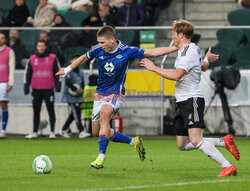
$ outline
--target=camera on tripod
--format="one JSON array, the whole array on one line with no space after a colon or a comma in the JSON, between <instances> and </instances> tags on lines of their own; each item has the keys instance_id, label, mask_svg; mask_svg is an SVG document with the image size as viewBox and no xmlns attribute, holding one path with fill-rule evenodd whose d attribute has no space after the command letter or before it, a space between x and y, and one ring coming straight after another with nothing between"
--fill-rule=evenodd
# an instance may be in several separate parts
<instances>
[{"instance_id":1,"label":"camera on tripod","mask_svg":"<svg viewBox=\"0 0 250 191\"><path fill-rule=\"evenodd\" d=\"M220 85L229 89L231 89L231 90L236 88L240 81L240 74L239 70L230 65L226 66L224 66L214 67L210 75L210 79L216 84L214 85Z\"/></svg>"},{"instance_id":2,"label":"camera on tripod","mask_svg":"<svg viewBox=\"0 0 250 191\"><path fill-rule=\"evenodd\" d=\"M210 75L210 79L214 82L216 87L214 96L213 96L211 101L213 100L216 94L219 94L220 100L221 98L223 112L224 116L224 120L226 121L228 125L228 129L230 134L235 135L235 131L233 127L233 121L231 115L230 110L225 92L224 91L224 87L228 88L228 89L232 90L236 88L240 81L240 74L239 70L230 65L226 66L221 66L213 68L211 73Z\"/></svg>"}]
</instances>

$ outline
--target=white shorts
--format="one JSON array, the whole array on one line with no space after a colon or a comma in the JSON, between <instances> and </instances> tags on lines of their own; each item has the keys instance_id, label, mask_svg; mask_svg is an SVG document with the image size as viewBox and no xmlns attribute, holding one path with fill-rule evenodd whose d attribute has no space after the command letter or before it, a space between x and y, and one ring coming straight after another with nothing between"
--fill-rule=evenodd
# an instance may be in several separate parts
<instances>
[{"instance_id":1,"label":"white shorts","mask_svg":"<svg viewBox=\"0 0 250 191\"><path fill-rule=\"evenodd\" d=\"M120 107L124 101L124 95L121 95L111 94L107 96L104 96L96 94L95 98L94 103L92 114L92 121L99 121L100 119L100 113L101 109L104 104L107 104L113 107L114 109L115 114L117 113Z\"/></svg>"},{"instance_id":2,"label":"white shorts","mask_svg":"<svg viewBox=\"0 0 250 191\"><path fill-rule=\"evenodd\" d=\"M7 86L8 86L7 82L1 82L0 85L0 101L8 101L9 100L8 97Z\"/></svg>"}]
</instances>

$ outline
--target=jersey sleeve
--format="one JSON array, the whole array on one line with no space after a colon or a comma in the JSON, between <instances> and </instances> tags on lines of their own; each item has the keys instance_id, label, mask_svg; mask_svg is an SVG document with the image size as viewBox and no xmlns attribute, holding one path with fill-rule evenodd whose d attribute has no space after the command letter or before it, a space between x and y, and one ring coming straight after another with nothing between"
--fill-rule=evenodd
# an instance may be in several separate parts
<instances>
[{"instance_id":1,"label":"jersey sleeve","mask_svg":"<svg viewBox=\"0 0 250 191\"><path fill-rule=\"evenodd\" d=\"M177 66L175 67L177 68L181 68L185 70L187 72L194 67L195 64L193 60L193 55L189 54L188 54L184 56L182 56L181 55L180 60Z\"/></svg>"},{"instance_id":2,"label":"jersey sleeve","mask_svg":"<svg viewBox=\"0 0 250 191\"><path fill-rule=\"evenodd\" d=\"M93 58L97 57L98 52L99 48L99 47L98 43L97 45L91 48L86 54L87 58L90 60L95 59Z\"/></svg>"},{"instance_id":3,"label":"jersey sleeve","mask_svg":"<svg viewBox=\"0 0 250 191\"><path fill-rule=\"evenodd\" d=\"M132 47L129 47L130 52L131 54L131 58L138 59L142 59L143 57L144 51L146 50L142 49L139 49L141 48L130 46Z\"/></svg>"}]
</instances>

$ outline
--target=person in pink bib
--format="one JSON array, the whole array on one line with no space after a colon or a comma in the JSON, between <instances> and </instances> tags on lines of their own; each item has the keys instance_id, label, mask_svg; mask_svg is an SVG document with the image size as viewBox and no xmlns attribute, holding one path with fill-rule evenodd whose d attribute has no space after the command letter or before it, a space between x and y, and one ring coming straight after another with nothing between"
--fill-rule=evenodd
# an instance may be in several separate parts
<instances>
[{"instance_id":1,"label":"person in pink bib","mask_svg":"<svg viewBox=\"0 0 250 191\"><path fill-rule=\"evenodd\" d=\"M2 113L2 128L0 132L0 138L5 138L6 136L6 130L8 119L8 100L9 102L8 96L8 92L12 89L14 81L15 65L15 56L14 52L10 47L6 46L6 37L4 33L0 32L0 82L0 102Z\"/></svg>"},{"instance_id":2,"label":"person in pink bib","mask_svg":"<svg viewBox=\"0 0 250 191\"><path fill-rule=\"evenodd\" d=\"M45 41L39 40L36 45L36 50L37 50L35 54L31 55L26 65L25 71L24 86L24 93L25 95L29 94L30 85L32 89L32 102L34 113L34 122L33 133L30 134L24 137L30 139L37 138L39 134L37 134L40 121L40 116L41 106L44 99L46 104L49 115L49 119L51 128L51 132L49 138L53 139L56 138L54 130L55 122L56 121L54 107L54 87L57 92L60 92L61 86L61 82L59 78L55 77L55 73L60 69L60 64L56 55L51 53L47 50L47 46Z\"/></svg>"}]
</instances>

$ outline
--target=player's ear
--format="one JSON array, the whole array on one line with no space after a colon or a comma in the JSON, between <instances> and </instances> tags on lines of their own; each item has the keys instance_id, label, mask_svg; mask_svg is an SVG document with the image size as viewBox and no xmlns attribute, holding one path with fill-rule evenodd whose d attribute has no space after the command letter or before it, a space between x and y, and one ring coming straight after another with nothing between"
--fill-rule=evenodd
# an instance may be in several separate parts
<instances>
[{"instance_id":1,"label":"player's ear","mask_svg":"<svg viewBox=\"0 0 250 191\"><path fill-rule=\"evenodd\" d=\"M185 35L181 32L178 34L180 39L182 39L184 36Z\"/></svg>"},{"instance_id":2,"label":"player's ear","mask_svg":"<svg viewBox=\"0 0 250 191\"><path fill-rule=\"evenodd\" d=\"M116 40L114 36L112 37L111 38L113 44Z\"/></svg>"}]
</instances>

